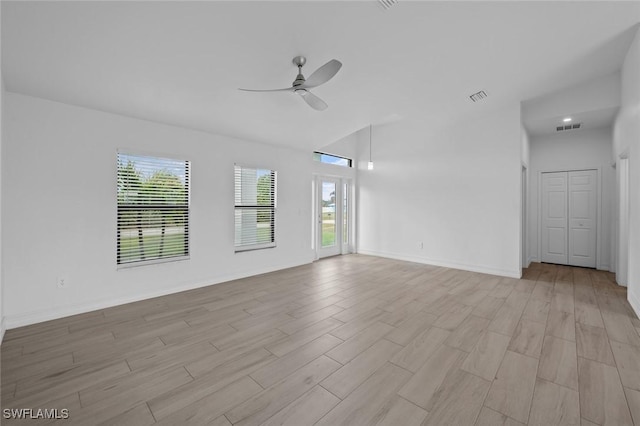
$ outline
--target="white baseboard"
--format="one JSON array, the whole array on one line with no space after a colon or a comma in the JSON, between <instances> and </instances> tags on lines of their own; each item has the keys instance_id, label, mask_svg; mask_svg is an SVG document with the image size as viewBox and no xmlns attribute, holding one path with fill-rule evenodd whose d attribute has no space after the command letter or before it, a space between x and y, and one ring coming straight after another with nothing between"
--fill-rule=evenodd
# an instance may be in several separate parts
<instances>
[{"instance_id":1,"label":"white baseboard","mask_svg":"<svg viewBox=\"0 0 640 426\"><path fill-rule=\"evenodd\" d=\"M640 318L640 297L636 293L629 290L628 289L627 297L630 304L638 317Z\"/></svg>"},{"instance_id":2,"label":"white baseboard","mask_svg":"<svg viewBox=\"0 0 640 426\"><path fill-rule=\"evenodd\" d=\"M431 259L423 257L377 251L365 250L359 250L358 253L362 254L407 261L412 262L425 264L469 271L488 274L508 277L513 278L521 278L521 271L517 270L513 271L477 265L468 264L442 260Z\"/></svg>"},{"instance_id":3,"label":"white baseboard","mask_svg":"<svg viewBox=\"0 0 640 426\"><path fill-rule=\"evenodd\" d=\"M0 345L2 344L3 338L6 330L5 323L5 318L3 315L0 320Z\"/></svg>"},{"instance_id":4,"label":"white baseboard","mask_svg":"<svg viewBox=\"0 0 640 426\"><path fill-rule=\"evenodd\" d=\"M311 263L314 259L308 259L264 268L216 277L206 281L192 283L185 285L162 290L112 299L87 302L88 303L64 306L56 308L13 315L8 315L3 318L2 332L6 329L10 329L89 312L125 304L181 292L257 275L295 267Z\"/></svg>"},{"instance_id":5,"label":"white baseboard","mask_svg":"<svg viewBox=\"0 0 640 426\"><path fill-rule=\"evenodd\" d=\"M606 271L610 271L610 265L608 264L599 264L596 269L599 270Z\"/></svg>"}]
</instances>

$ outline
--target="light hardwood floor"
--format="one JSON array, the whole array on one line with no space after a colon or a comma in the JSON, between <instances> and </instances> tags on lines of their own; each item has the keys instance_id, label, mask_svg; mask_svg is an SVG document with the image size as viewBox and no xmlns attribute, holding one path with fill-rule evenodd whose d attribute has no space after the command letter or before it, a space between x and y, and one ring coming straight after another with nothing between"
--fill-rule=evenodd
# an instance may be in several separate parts
<instances>
[{"instance_id":1,"label":"light hardwood floor","mask_svg":"<svg viewBox=\"0 0 640 426\"><path fill-rule=\"evenodd\" d=\"M348 255L323 260L313 264L7 331L1 350L2 408L68 408L70 419L59 423L86 425L94 424L143 425L147 424L280 425L554 425L640 425L640 322L627 302L625 289L615 285L609 272L534 263L519 280L360 255ZM28 424L28 421L6 421L2 424Z\"/></svg>"}]
</instances>

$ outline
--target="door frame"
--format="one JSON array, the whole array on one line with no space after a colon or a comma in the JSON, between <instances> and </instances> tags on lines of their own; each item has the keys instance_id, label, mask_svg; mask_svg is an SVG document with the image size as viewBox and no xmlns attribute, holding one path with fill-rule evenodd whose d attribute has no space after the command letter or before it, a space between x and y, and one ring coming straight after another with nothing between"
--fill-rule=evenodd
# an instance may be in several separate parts
<instances>
[{"instance_id":1,"label":"door frame","mask_svg":"<svg viewBox=\"0 0 640 426\"><path fill-rule=\"evenodd\" d=\"M527 268L529 267L530 261L528 253L528 211L529 206L528 195L529 190L528 185L528 166L522 161L521 168L522 166L521 175L521 250L520 263L521 261L520 269Z\"/></svg>"},{"instance_id":2,"label":"door frame","mask_svg":"<svg viewBox=\"0 0 640 426\"><path fill-rule=\"evenodd\" d=\"M602 229L602 166L595 166L593 167L579 167L559 168L538 170L537 173L538 186L537 191L537 227L538 232L537 255L537 259L541 262L542 244L542 173L566 172L579 171L596 170L597 175L596 182L597 213L596 224L596 269L601 270L605 269L601 263L602 239L601 235Z\"/></svg>"},{"instance_id":3,"label":"door frame","mask_svg":"<svg viewBox=\"0 0 640 426\"><path fill-rule=\"evenodd\" d=\"M617 191L617 227L616 232L617 246L615 264L616 262L616 282L620 285L626 287L628 282L629 248L630 194L630 179L629 158L628 153L624 153L618 157L618 163L616 169Z\"/></svg>"},{"instance_id":4,"label":"door frame","mask_svg":"<svg viewBox=\"0 0 640 426\"><path fill-rule=\"evenodd\" d=\"M353 196L354 194L352 178L341 176L326 174L314 174L313 183L314 194L313 207L313 246L315 250L315 260L325 257L352 253L354 234L354 216L353 212L354 204ZM321 219L322 209L320 201L322 196L322 189L321 187L323 180L336 182L336 234L337 246L335 251L327 254L322 254L322 232ZM344 217L344 207L343 203L344 197L344 190L345 184L347 191L347 218ZM347 221L347 231L348 237L347 242L344 242L344 221Z\"/></svg>"}]
</instances>

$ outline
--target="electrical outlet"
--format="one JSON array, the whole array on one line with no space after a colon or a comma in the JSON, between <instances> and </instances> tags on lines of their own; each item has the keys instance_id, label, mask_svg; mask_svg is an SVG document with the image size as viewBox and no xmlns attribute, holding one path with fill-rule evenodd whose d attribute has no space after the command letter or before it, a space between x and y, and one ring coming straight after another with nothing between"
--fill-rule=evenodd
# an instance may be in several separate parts
<instances>
[{"instance_id":1,"label":"electrical outlet","mask_svg":"<svg viewBox=\"0 0 640 426\"><path fill-rule=\"evenodd\" d=\"M60 288L67 288L68 286L68 280L64 277L58 277L57 280L57 287Z\"/></svg>"}]
</instances>

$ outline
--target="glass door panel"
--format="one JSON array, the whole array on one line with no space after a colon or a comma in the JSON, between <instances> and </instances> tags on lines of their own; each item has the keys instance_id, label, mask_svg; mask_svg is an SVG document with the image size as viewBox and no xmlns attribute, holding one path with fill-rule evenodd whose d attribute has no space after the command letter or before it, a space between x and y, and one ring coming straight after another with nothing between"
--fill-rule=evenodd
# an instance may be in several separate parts
<instances>
[{"instance_id":1,"label":"glass door panel","mask_svg":"<svg viewBox=\"0 0 640 426\"><path fill-rule=\"evenodd\" d=\"M347 183L343 183L342 192L342 209L343 213L342 216L343 230L342 234L343 240L343 244L348 246L349 242L349 209L348 211L349 201L348 197L349 191L349 187Z\"/></svg>"},{"instance_id":2,"label":"glass door panel","mask_svg":"<svg viewBox=\"0 0 640 426\"><path fill-rule=\"evenodd\" d=\"M317 216L318 220L317 241L317 254L319 258L341 254L343 245L342 240L343 227L342 226L343 215L342 204L342 186L339 178L319 177L317 183Z\"/></svg>"},{"instance_id":3,"label":"glass door panel","mask_svg":"<svg viewBox=\"0 0 640 426\"><path fill-rule=\"evenodd\" d=\"M337 241L336 234L337 234L336 219L336 214L338 211L336 208L336 195L337 187L336 182L322 180L321 185L321 247L325 248L335 246Z\"/></svg>"}]
</instances>

